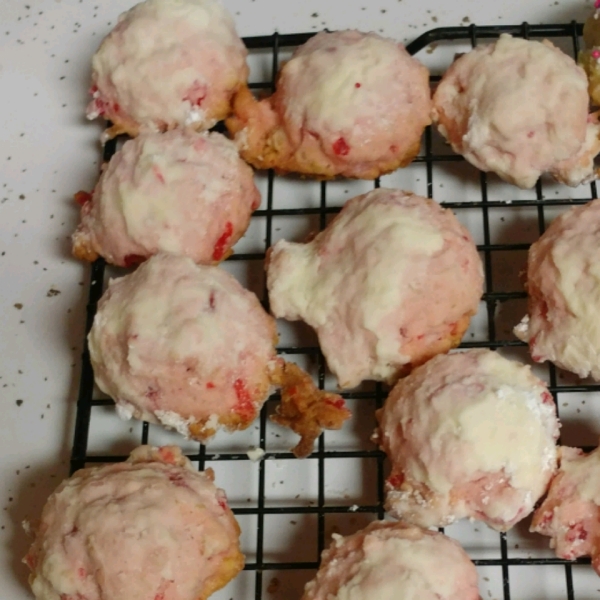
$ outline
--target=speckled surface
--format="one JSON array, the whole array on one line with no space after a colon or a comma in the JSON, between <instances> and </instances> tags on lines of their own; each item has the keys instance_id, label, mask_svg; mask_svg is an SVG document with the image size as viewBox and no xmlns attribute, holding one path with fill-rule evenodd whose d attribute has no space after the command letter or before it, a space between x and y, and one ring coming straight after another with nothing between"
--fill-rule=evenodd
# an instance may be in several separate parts
<instances>
[{"instance_id":1,"label":"speckled surface","mask_svg":"<svg viewBox=\"0 0 600 600\"><path fill-rule=\"evenodd\" d=\"M0 114L2 120L0 154L0 396L3 407L0 447L0 597L13 600L29 598L25 567L19 564L28 543L18 523L37 514L50 490L67 474L78 379L88 268L70 257L69 237L77 222L78 211L71 198L74 191L92 188L98 169L100 123L87 123L84 118L91 57L101 39L115 22L117 15L132 4L124 0L1 0L0 5ZM236 19L240 35L247 35L355 27L372 30L406 41L431 28L452 25L516 23L527 20L533 23L565 22L588 15L592 2L542 0L491 2L469 0L441 3L430 0L351 0L339 1L223 0Z\"/></svg>"}]
</instances>

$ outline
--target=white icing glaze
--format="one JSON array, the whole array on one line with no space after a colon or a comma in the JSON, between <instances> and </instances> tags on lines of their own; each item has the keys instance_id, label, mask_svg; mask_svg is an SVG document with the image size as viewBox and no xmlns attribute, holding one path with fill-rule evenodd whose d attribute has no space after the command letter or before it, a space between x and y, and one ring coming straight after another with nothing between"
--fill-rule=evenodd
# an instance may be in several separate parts
<instances>
[{"instance_id":1,"label":"white icing glaze","mask_svg":"<svg viewBox=\"0 0 600 600\"><path fill-rule=\"evenodd\" d=\"M160 423L166 427L175 430L186 438L189 438L189 426L196 422L192 417L186 419L174 411L155 410L153 414Z\"/></svg>"},{"instance_id":2,"label":"white icing glaze","mask_svg":"<svg viewBox=\"0 0 600 600\"><path fill-rule=\"evenodd\" d=\"M33 545L25 559L32 569L31 585L37 600L56 600L60 598L85 598L89 600L145 600L163 597L173 600L195 600L212 578L224 577L221 586L242 567L243 561L239 549L239 528L225 502L224 492L215 487L209 475L197 472L177 447L153 448L141 447L134 451L127 462L81 470L60 485L45 505Z\"/></svg>"},{"instance_id":3,"label":"white icing glaze","mask_svg":"<svg viewBox=\"0 0 600 600\"><path fill-rule=\"evenodd\" d=\"M397 384L390 394L380 415L379 441L392 460L392 474L388 482L387 506L397 515L425 527L447 524L464 516L477 518L500 530L508 529L531 512L535 503L544 492L556 468L556 439L558 435L558 423L552 398L543 383L532 375L529 367L505 359L496 353L486 350L473 350L462 353L438 356Z\"/></svg>"},{"instance_id":4,"label":"white icing glaze","mask_svg":"<svg viewBox=\"0 0 600 600\"><path fill-rule=\"evenodd\" d=\"M257 447L249 450L246 453L249 459L253 462L257 462L263 459L263 458L265 454L265 450L261 448Z\"/></svg>"},{"instance_id":5,"label":"white icing glaze","mask_svg":"<svg viewBox=\"0 0 600 600\"><path fill-rule=\"evenodd\" d=\"M219 423L239 427L239 419L247 426L268 394L270 387L270 364L276 355L274 344L276 336L274 320L263 310L256 296L243 289L233 277L219 268L195 265L189 258L160 253L147 261L132 274L111 282L100 303L89 338L90 355L97 385L124 407L127 415L134 406L133 416L159 420L183 433L186 424L205 423L207 429L217 430Z\"/></svg>"},{"instance_id":6,"label":"white icing glaze","mask_svg":"<svg viewBox=\"0 0 600 600\"><path fill-rule=\"evenodd\" d=\"M532 355L535 361L548 360L583 377L591 376L600 380L600 235L598 227L600 220L600 200L595 200L587 205L572 208L555 220L539 240L529 250L528 269L529 315L515 330L515 334L521 339L529 342Z\"/></svg>"},{"instance_id":7,"label":"white icing glaze","mask_svg":"<svg viewBox=\"0 0 600 600\"><path fill-rule=\"evenodd\" d=\"M200 109L191 109L185 121L185 125L187 126L203 122L206 118L206 112Z\"/></svg>"},{"instance_id":8,"label":"white icing glaze","mask_svg":"<svg viewBox=\"0 0 600 600\"><path fill-rule=\"evenodd\" d=\"M519 39L503 34L494 44L477 48L458 59L447 72L434 95L434 119L439 125L440 132L449 140L454 149L481 170L494 172L508 181L525 188L532 187L544 171L555 172L558 178L570 185L576 185L593 176L592 160L582 163L564 163L582 151L586 140L588 112L587 80L583 71L572 59L549 43Z\"/></svg>"},{"instance_id":9,"label":"white icing glaze","mask_svg":"<svg viewBox=\"0 0 600 600\"><path fill-rule=\"evenodd\" d=\"M321 567L315 579L306 585L303 600L393 600L399 598L418 598L424 600L478 600L477 577L474 565L456 542L438 533L420 530L398 523L376 522L365 529L347 537L335 536L333 544L324 552Z\"/></svg>"},{"instance_id":10,"label":"white icing glaze","mask_svg":"<svg viewBox=\"0 0 600 600\"><path fill-rule=\"evenodd\" d=\"M104 40L92 60L93 72L92 101L86 111L90 120L102 114L116 122L123 122L133 129L140 127L142 131L156 131L192 123L197 127L208 129L228 114L231 95L247 79L246 50L236 32L232 18L217 0L146 0L120 16L117 26Z\"/></svg>"},{"instance_id":11,"label":"white icing glaze","mask_svg":"<svg viewBox=\"0 0 600 600\"><path fill-rule=\"evenodd\" d=\"M217 430L219 426L219 417L217 414L213 413L214 414L211 414L206 422L206 428L209 429Z\"/></svg>"},{"instance_id":12,"label":"white icing glaze","mask_svg":"<svg viewBox=\"0 0 600 600\"><path fill-rule=\"evenodd\" d=\"M291 320L302 319L317 330L324 354L341 387L353 387L366 377L386 381L395 377L399 367L411 361L410 351L407 347L413 335L424 344L438 340L445 324L451 323L476 309L481 292L482 279L481 264L471 239L449 210L444 211L431 201L396 190L380 189L351 200L328 228L305 245L281 240L272 248L267 275L273 315ZM442 293L424 309L424 294L430 294L431 289L444 289Z\"/></svg>"},{"instance_id":13,"label":"white icing glaze","mask_svg":"<svg viewBox=\"0 0 600 600\"><path fill-rule=\"evenodd\" d=\"M217 133L204 134L191 131L174 130L163 134L143 134L125 144L111 159L96 185L91 201L82 206L82 220L74 236L75 253L82 246L100 254L113 264L126 266L131 255L142 258L162 251L190 256L195 262L209 264L222 259L247 228L252 211L260 205L260 195L254 183L252 169L241 160L234 143Z\"/></svg>"},{"instance_id":14,"label":"white icing glaze","mask_svg":"<svg viewBox=\"0 0 600 600\"><path fill-rule=\"evenodd\" d=\"M125 401L121 401L115 405L116 410L117 414L121 419L126 421L131 420L134 415L136 409L133 405Z\"/></svg>"}]
</instances>

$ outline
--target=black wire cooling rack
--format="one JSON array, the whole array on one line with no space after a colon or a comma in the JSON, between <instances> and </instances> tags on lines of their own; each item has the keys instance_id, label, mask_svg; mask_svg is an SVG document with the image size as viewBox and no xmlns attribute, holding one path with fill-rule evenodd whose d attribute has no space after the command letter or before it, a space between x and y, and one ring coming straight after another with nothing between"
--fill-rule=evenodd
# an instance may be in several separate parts
<instances>
[{"instance_id":1,"label":"black wire cooling rack","mask_svg":"<svg viewBox=\"0 0 600 600\"><path fill-rule=\"evenodd\" d=\"M257 531L254 561L247 564L244 570L254 572L254 599L259 600L268 596L263 578L267 572L307 570L305 580L309 580L318 564L318 558L325 545L326 516L334 514L348 514L349 507L326 502L326 462L344 458L369 458L376 464L377 502L352 506L351 512L369 514L376 518L384 518L384 455L376 449L328 450L322 435L314 452L306 461L317 461L318 493L313 505L267 506L265 502L265 460L258 464L258 485L256 506L234 509L236 515L254 515ZM487 174L479 173L480 200L463 202L458 198L440 203L458 214L464 209L480 211L483 229L483 243L477 245L484 262L486 289L483 299L485 307L487 335L483 341L464 341L461 347L511 348L525 345L509 336L502 338L497 335L496 310L503 302L527 297L523 289L499 290L494 258L499 253L528 250L529 243L492 243L490 231L491 212L498 208L510 210L529 206L536 213L538 235L545 230L548 209L584 203L597 196L595 182L587 187L584 196L574 199L566 196L550 199L545 197L543 181L537 183L534 197L530 199L503 198L496 200L489 197ZM567 44L574 56L578 54L582 25L574 22L568 24L546 25L482 26L439 28L423 34L406 47L413 55L432 45L462 41L474 46L481 40L496 39L502 32L525 38L545 38ZM297 562L291 560L274 562L265 560L265 518L270 515L311 515L316 522L317 545L313 560ZM82 356L81 378L71 462L71 471L93 464L124 460L123 454L88 454L88 439L94 407L113 404L110 400L94 398L93 374L86 343ZM501 590L504 600L511 599L511 566L564 565L565 595L568 600L575 600L573 563L556 558L510 557L506 534L499 534L499 558L474 558L476 566L501 568ZM325 227L328 217L340 209L328 205L328 183L320 182L320 206L313 208L274 208L274 172L268 172L266 208L256 211L253 218L265 219L265 251L273 240L273 218L309 215L318 218L320 229ZM284 35L277 34L243 39L249 50L270 51L272 55L270 80L249 85L255 89L272 90L280 61L280 54L306 42L314 33ZM444 164L464 161L461 156L434 151L434 132L429 128L425 131L423 151L414 161L425 165L427 196L434 197L434 168ZM86 335L92 325L97 303L103 291L105 265L101 259L92 264L87 310ZM555 368L549 364L547 377L557 406L559 395L600 390L600 385L583 382L561 383ZM197 452L187 456L203 469L206 462L249 461L246 452L210 452L205 445L199 445ZM280 354L310 356L317 362L319 386L324 387L326 373L324 360L317 346L279 347ZM259 447L266 451L264 459L293 459L291 452L269 452L266 440L268 405L264 406L259 419ZM345 398L370 402L379 408L385 399L386 389L376 384L371 391L349 392L342 394ZM234 254L230 261L264 261L265 252ZM115 150L115 141L105 145L104 160L108 160ZM140 443L148 443L149 424L144 422ZM590 564L584 558L575 564ZM267 404L279 399L274 395ZM440 77L431 77L434 84Z\"/></svg>"}]
</instances>

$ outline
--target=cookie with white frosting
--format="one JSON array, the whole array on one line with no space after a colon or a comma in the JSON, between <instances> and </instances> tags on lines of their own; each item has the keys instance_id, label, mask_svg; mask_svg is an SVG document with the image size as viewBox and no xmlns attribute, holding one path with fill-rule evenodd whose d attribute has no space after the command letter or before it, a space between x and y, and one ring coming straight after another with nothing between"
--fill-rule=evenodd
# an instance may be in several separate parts
<instances>
[{"instance_id":1,"label":"cookie with white frosting","mask_svg":"<svg viewBox=\"0 0 600 600\"><path fill-rule=\"evenodd\" d=\"M457 345L478 307L483 285L482 265L472 238L450 210L445 210L433 201L407 192L382 188L349 200L335 219L311 241L303 244L280 240L272 248L268 257L267 280L272 312L277 317L292 320L303 320L316 330L329 367L336 376L340 387L350 389L366 379L392 382L416 365Z\"/></svg>"},{"instance_id":2,"label":"cookie with white frosting","mask_svg":"<svg viewBox=\"0 0 600 600\"><path fill-rule=\"evenodd\" d=\"M321 565L314 579L306 585L302 600L362 600L402 598L418 598L422 600L479 600L477 571L466 553L457 542L441 534L400 523L378 521L347 537L334 534L331 546L322 553Z\"/></svg>"},{"instance_id":3,"label":"cookie with white frosting","mask_svg":"<svg viewBox=\"0 0 600 600\"><path fill-rule=\"evenodd\" d=\"M257 101L247 87L241 87L234 100L234 114L226 123L240 149L242 157L258 169L273 168L282 173L292 172L324 178L339 176L371 179L410 163L419 151L422 132L430 122L431 103L428 70L408 54L401 44L373 33L349 30L330 33L321 32L297 49L278 74L276 91L271 97Z\"/></svg>"},{"instance_id":4,"label":"cookie with white frosting","mask_svg":"<svg viewBox=\"0 0 600 600\"><path fill-rule=\"evenodd\" d=\"M145 0L120 16L116 26L103 41L92 59L92 99L87 108L87 117L91 120L100 116L114 124L104 135L109 138L124 132L132 136L142 132L163 131L186 125L198 130L207 130L230 113L232 98L238 89L247 82L248 68L246 63L247 51L235 29L233 19L217 0Z\"/></svg>"},{"instance_id":5,"label":"cookie with white frosting","mask_svg":"<svg viewBox=\"0 0 600 600\"><path fill-rule=\"evenodd\" d=\"M198 263L209 264L219 262L229 255L233 246L246 231L252 212L260 205L260 194L254 182L252 169L241 159L233 142L218 133L200 133L181 129L163 133L140 134L136 139L126 141L105 167L91 195L79 193L76 197L82 200L81 222L73 236L73 254L80 259L93 260L102 255L111 265L130 266L162 251L188 256Z\"/></svg>"},{"instance_id":6,"label":"cookie with white frosting","mask_svg":"<svg viewBox=\"0 0 600 600\"><path fill-rule=\"evenodd\" d=\"M479 46L458 58L444 75L433 97L433 118L439 130L457 152L480 170L493 172L509 182L523 188L531 188L545 171L567 185L575 186L596 177L593 159L600 150L600 126L589 119L587 85L584 71L567 55L550 43L520 39L504 34L494 44Z\"/></svg>"},{"instance_id":7,"label":"cookie with white frosting","mask_svg":"<svg viewBox=\"0 0 600 600\"><path fill-rule=\"evenodd\" d=\"M550 487L548 495L539 508L535 511L531 525L531 531L551 537L550 546L555 549L556 555L560 558L571 560L584 556L591 556L594 569L600 576L600 448L586 455L577 448L561 447L559 453L560 468Z\"/></svg>"},{"instance_id":8,"label":"cookie with white frosting","mask_svg":"<svg viewBox=\"0 0 600 600\"><path fill-rule=\"evenodd\" d=\"M240 528L228 505L225 493L214 485L212 469L199 473L176 446L157 448L142 446L132 452L127 461L105 466L81 469L60 485L47 501L38 524L34 528L35 540L23 561L31 568L30 583L37 600L75 599L98 600L203 600L236 576L245 564L239 542Z\"/></svg>"},{"instance_id":9,"label":"cookie with white frosting","mask_svg":"<svg viewBox=\"0 0 600 600\"><path fill-rule=\"evenodd\" d=\"M559 427L554 402L545 385L531 373L530 367L508 360L490 350L472 350L436 357L396 384L378 415L379 427L375 437L391 462L391 473L386 482L386 507L393 515L423 527L444 526L465 517L483 521L496 530L505 531L532 512L536 502L545 492L556 469L557 453L556 443Z\"/></svg>"},{"instance_id":10,"label":"cookie with white frosting","mask_svg":"<svg viewBox=\"0 0 600 600\"><path fill-rule=\"evenodd\" d=\"M190 258L168 254L157 254L146 261L132 274L112 281L100 301L88 339L88 343L96 384L114 399L119 415L126 419L134 417L163 425L191 438L206 442L219 428L233 431L248 428L273 389L281 387L282 402L277 411L278 422L290 426L303 439L294 450L300 457L311 453L314 441L324 428L339 429L350 414L340 396L317 389L309 376L293 363L286 363L276 355L277 334L275 321L263 308L255 295L242 287L232 275L215 266L196 265Z\"/></svg>"},{"instance_id":11,"label":"cookie with white frosting","mask_svg":"<svg viewBox=\"0 0 600 600\"><path fill-rule=\"evenodd\" d=\"M571 208L554 220L538 241L529 249L527 271L528 314L514 331L519 338L528 343L533 360L537 362L549 361L584 378L589 376L600 381L600 273L597 268L600 261L600 200L594 200L587 204Z\"/></svg>"}]
</instances>

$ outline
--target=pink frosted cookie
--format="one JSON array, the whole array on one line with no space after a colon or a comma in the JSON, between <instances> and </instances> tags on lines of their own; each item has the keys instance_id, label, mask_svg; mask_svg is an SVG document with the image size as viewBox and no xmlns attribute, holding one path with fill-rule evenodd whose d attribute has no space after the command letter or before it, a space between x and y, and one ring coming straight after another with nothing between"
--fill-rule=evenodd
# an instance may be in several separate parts
<instances>
[{"instance_id":1,"label":"pink frosted cookie","mask_svg":"<svg viewBox=\"0 0 600 600\"><path fill-rule=\"evenodd\" d=\"M233 94L247 81L248 71L246 60L247 52L236 32L232 18L217 0L146 0L121 15L115 28L103 41L92 60L92 100L86 109L89 120L101 116L114 124L105 136L110 138L123 132L133 136L141 132L163 131L177 127L188 126L198 130L207 130L230 113Z\"/></svg>"},{"instance_id":2,"label":"pink frosted cookie","mask_svg":"<svg viewBox=\"0 0 600 600\"><path fill-rule=\"evenodd\" d=\"M379 522L372 523L364 529L346 537L334 534L332 545L322 553L321 565L315 578L306 585L302 600L370 600L395 598L429 600L479 600L476 568L467 555L457 542L437 532L427 531L401 523Z\"/></svg>"},{"instance_id":3,"label":"pink frosted cookie","mask_svg":"<svg viewBox=\"0 0 600 600\"><path fill-rule=\"evenodd\" d=\"M325 230L307 244L278 241L270 251L267 269L267 281L273 315L290 320L303 320L315 329L328 364L342 388L352 388L367 378L392 382L403 372L458 344L478 306L482 291L482 267L476 248L469 234L452 213L430 200L399 190L379 189L348 201L340 213Z\"/></svg>"},{"instance_id":4,"label":"pink frosted cookie","mask_svg":"<svg viewBox=\"0 0 600 600\"><path fill-rule=\"evenodd\" d=\"M274 95L258 102L246 86L240 88L234 102L234 115L226 122L239 147L242 157L257 168L273 168L280 172L293 172L325 178L341 176L371 179L410 163L419 150L422 132L430 122L431 105L428 70L408 54L401 44L373 33L349 30L331 33L319 33L298 49L281 70Z\"/></svg>"},{"instance_id":5,"label":"pink frosted cookie","mask_svg":"<svg viewBox=\"0 0 600 600\"><path fill-rule=\"evenodd\" d=\"M251 214L260 205L260 195L254 183L252 169L241 160L233 143L218 133L198 133L188 130L175 130L163 134L155 133L143 134L128 142L113 156L101 175L92 195L78 194L83 200L80 225L73 236L73 252L76 257L86 260L95 260L100 255L114 265L129 266L161 251L188 256L198 263L207 264L218 262L227 257L233 246L247 229Z\"/></svg>"},{"instance_id":6,"label":"pink frosted cookie","mask_svg":"<svg viewBox=\"0 0 600 600\"><path fill-rule=\"evenodd\" d=\"M142 446L133 451L126 462L79 470L50 496L43 510L40 522L35 528L35 540L24 560L31 570L30 583L36 600L204 600L238 574L245 562L239 546L240 529L227 503L225 493L214 486L212 470L198 472L176 446L157 448Z\"/></svg>"},{"instance_id":7,"label":"pink frosted cookie","mask_svg":"<svg viewBox=\"0 0 600 600\"><path fill-rule=\"evenodd\" d=\"M571 58L547 41L542 42L519 39L503 33L495 44L478 47L457 59L444 76L433 97L433 118L440 131L456 151L481 170L494 172L507 181L523 188L533 187L542 173L549 172L559 181L572 186L595 178L594 157L600 150L600 127L589 118L586 74Z\"/></svg>"},{"instance_id":8,"label":"pink frosted cookie","mask_svg":"<svg viewBox=\"0 0 600 600\"><path fill-rule=\"evenodd\" d=\"M552 483L547 497L534 514L530 531L551 537L550 547L554 548L558 557L569 560L584 556L591 556L593 569L600 575L600 448L587 455L577 448L561 447L559 452L560 468Z\"/></svg>"},{"instance_id":9,"label":"pink frosted cookie","mask_svg":"<svg viewBox=\"0 0 600 600\"><path fill-rule=\"evenodd\" d=\"M585 205L571 208L554 220L539 240L532 245L529 251L527 272L528 314L514 330L517 336L528 343L533 360L539 363L547 360L582 377L591 377L600 381L600 331L598 324L600 317L600 273L597 268L600 261L600 200L595 200Z\"/></svg>"},{"instance_id":10,"label":"pink frosted cookie","mask_svg":"<svg viewBox=\"0 0 600 600\"><path fill-rule=\"evenodd\" d=\"M505 531L532 512L536 501L543 495L556 468L556 442L559 426L552 397L543 383L532 375L529 367L506 359L489 350L473 350L436 357L397 383L378 415L379 429L375 437L391 461L392 469L386 484L386 509L399 518L423 527L444 526L465 517L483 521L496 530Z\"/></svg>"},{"instance_id":11,"label":"pink frosted cookie","mask_svg":"<svg viewBox=\"0 0 600 600\"><path fill-rule=\"evenodd\" d=\"M91 360L97 385L114 399L119 415L126 419L133 417L164 425L194 439L208 440L220 426L231 431L248 427L269 395L272 386L282 386L282 405L278 412L291 401L301 405L296 418L282 423L290 426L303 437L306 432L313 436L308 443L301 445L300 455L309 454L322 428L339 428L350 415L339 396L317 390L310 378L294 365L285 363L277 357L275 345L277 340L275 320L265 312L256 296L242 287L233 276L218 267L196 265L190 258L167 254L158 254L146 261L133 274L112 281L100 301L88 341ZM309 418L318 426L308 432L294 426L300 420L304 426Z\"/></svg>"}]
</instances>

